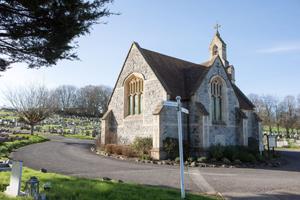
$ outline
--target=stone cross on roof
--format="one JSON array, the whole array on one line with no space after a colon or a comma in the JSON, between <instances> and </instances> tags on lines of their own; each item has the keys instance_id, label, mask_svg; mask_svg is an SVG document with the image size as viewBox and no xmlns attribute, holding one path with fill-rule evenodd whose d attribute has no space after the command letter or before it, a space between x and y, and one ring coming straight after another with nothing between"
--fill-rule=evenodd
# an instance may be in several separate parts
<instances>
[{"instance_id":1,"label":"stone cross on roof","mask_svg":"<svg viewBox=\"0 0 300 200\"><path fill-rule=\"evenodd\" d=\"M221 26L220 24L216 23L215 27L214 25L214 29L216 29L217 33L218 31Z\"/></svg>"}]
</instances>

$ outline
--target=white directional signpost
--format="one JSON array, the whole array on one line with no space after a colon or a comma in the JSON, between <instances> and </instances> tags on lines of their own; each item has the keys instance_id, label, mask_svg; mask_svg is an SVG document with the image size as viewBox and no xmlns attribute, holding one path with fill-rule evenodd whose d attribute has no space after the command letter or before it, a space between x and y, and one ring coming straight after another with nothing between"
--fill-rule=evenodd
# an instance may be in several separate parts
<instances>
[{"instance_id":1,"label":"white directional signpost","mask_svg":"<svg viewBox=\"0 0 300 200\"><path fill-rule=\"evenodd\" d=\"M177 108L178 126L178 135L179 147L180 165L180 178L181 194L181 198L183 199L185 198L184 179L184 169L183 150L183 143L182 124L182 118L181 113L189 114L189 112L186 108L182 108L181 105L181 98L182 97L178 96L176 98L177 101L176 102L172 101L165 101L164 104L166 106L172 107L176 107Z\"/></svg>"}]
</instances>

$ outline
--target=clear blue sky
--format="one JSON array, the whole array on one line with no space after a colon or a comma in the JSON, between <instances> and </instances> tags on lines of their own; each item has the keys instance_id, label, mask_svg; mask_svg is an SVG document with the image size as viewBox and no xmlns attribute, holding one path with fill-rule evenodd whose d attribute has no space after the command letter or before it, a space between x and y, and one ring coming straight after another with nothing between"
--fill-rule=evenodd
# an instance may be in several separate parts
<instances>
[{"instance_id":1,"label":"clear blue sky","mask_svg":"<svg viewBox=\"0 0 300 200\"><path fill-rule=\"evenodd\" d=\"M144 48L149 49L197 63L205 62L208 58L208 47L215 31L213 27L217 21L222 25L220 32L222 37L227 44L228 61L236 67L236 83L245 93L270 94L281 97L290 94L300 94L300 0L247 0L243 1L237 0L213 0L191 0L187 1L171 0L155 0L151 1L141 0L115 0L114 4L110 6L111 10L122 14L104 19L108 24L99 24L94 26L91 34L78 39L79 47L77 51L81 61L62 61L52 68L33 70L26 69L22 64L15 65L13 68L2 74L0 78L0 90L34 82L42 82L51 88L64 84L71 84L79 87L89 84L97 85L102 84L113 87L132 41L136 41Z\"/></svg>"}]
</instances>

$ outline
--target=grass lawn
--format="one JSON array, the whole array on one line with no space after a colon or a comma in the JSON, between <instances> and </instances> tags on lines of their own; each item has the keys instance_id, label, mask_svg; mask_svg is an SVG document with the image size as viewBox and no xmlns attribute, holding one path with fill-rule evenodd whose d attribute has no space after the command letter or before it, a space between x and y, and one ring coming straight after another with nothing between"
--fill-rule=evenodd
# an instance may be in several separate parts
<instances>
[{"instance_id":1,"label":"grass lawn","mask_svg":"<svg viewBox=\"0 0 300 200\"><path fill-rule=\"evenodd\" d=\"M41 188L41 192L43 192L42 185L47 182L51 182L52 189L47 194L47 199L52 200L122 200L137 200L141 199L146 200L157 200L180 199L180 191L175 189L170 189L134 184L112 182L79 178L67 176L51 173L43 173L27 168L23 168L22 184L22 188L24 191L25 180L27 180L32 176L36 176L41 182L40 186ZM3 194L4 188L9 182L10 172L0 172L0 200L19 199L27 199L25 198L8 198ZM193 194L188 193L186 199L193 200L208 200L219 199L216 197Z\"/></svg>"},{"instance_id":2,"label":"grass lawn","mask_svg":"<svg viewBox=\"0 0 300 200\"><path fill-rule=\"evenodd\" d=\"M95 138L91 136L89 136L78 134L65 134L61 136L63 136L69 138L83 139L94 140Z\"/></svg>"},{"instance_id":3,"label":"grass lawn","mask_svg":"<svg viewBox=\"0 0 300 200\"><path fill-rule=\"evenodd\" d=\"M50 200L121 200L137 200L141 199L146 200L157 200L180 199L180 191L176 189L170 189L158 187L138 185L138 184L121 183L91 179L79 178L61 175L53 173L44 173L24 167L22 177L22 189L24 192L25 182L32 176L37 177L40 181L40 191L43 192L43 185L48 182L52 183L50 192L47 192L47 199ZM1 153L6 156L14 149L30 144L46 141L47 139L43 137L35 135L34 136L28 135L24 135L28 137L28 140L1 143L0 147ZM32 200L29 198L22 197L14 198L8 198L3 192L9 183L10 176L10 172L0 172L0 200ZM219 198L212 196L207 196L187 193L187 200L213 200Z\"/></svg>"},{"instance_id":4,"label":"grass lawn","mask_svg":"<svg viewBox=\"0 0 300 200\"><path fill-rule=\"evenodd\" d=\"M43 137L38 135L20 134L15 134L14 137L18 136L21 137L25 137L28 139L22 140L17 140L10 142L8 142L0 143L0 159L3 158L7 158L10 152L15 149L31 144L43 142L49 140Z\"/></svg>"},{"instance_id":5,"label":"grass lawn","mask_svg":"<svg viewBox=\"0 0 300 200\"><path fill-rule=\"evenodd\" d=\"M286 147L276 147L275 150L277 149L280 150L297 150L295 151L300 150L300 146L288 146Z\"/></svg>"}]
</instances>

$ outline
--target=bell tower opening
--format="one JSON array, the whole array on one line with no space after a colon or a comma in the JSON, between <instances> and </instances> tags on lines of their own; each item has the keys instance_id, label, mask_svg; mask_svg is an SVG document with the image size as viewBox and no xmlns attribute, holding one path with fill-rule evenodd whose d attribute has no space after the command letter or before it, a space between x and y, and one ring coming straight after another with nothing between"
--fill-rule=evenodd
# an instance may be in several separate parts
<instances>
[{"instance_id":1,"label":"bell tower opening","mask_svg":"<svg viewBox=\"0 0 300 200\"><path fill-rule=\"evenodd\" d=\"M229 63L227 60L226 45L226 44L221 37L219 32L219 28L222 26L218 24L217 23L215 27L214 27L216 30L216 32L212 41L211 42L209 49L210 53L210 59L214 58L217 55L219 55L221 59L224 66L226 67L230 64Z\"/></svg>"}]
</instances>

